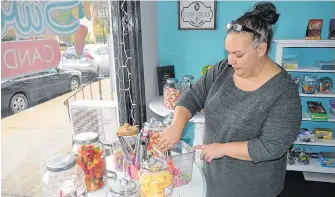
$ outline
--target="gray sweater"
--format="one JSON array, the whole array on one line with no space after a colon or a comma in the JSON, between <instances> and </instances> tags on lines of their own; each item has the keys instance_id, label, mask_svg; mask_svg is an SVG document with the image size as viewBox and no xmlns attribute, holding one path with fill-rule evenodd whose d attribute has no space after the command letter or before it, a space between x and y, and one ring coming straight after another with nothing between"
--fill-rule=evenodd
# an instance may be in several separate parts
<instances>
[{"instance_id":1,"label":"gray sweater","mask_svg":"<svg viewBox=\"0 0 335 197\"><path fill-rule=\"evenodd\" d=\"M207 181L207 197L273 197L278 195L283 189L286 171L286 152L294 140L300 127L302 114L301 102L296 84L285 70L283 70L255 91L244 91L236 87L233 81L233 68L228 65L226 59L217 64L204 75L193 85L184 92L178 100L177 105L186 107L193 115L201 109L205 109L205 127L204 144L233 142L238 141L248 141L248 150L252 161L245 161L232 158L227 156L213 161L209 164L205 161L203 170Z\"/></svg>"}]
</instances>

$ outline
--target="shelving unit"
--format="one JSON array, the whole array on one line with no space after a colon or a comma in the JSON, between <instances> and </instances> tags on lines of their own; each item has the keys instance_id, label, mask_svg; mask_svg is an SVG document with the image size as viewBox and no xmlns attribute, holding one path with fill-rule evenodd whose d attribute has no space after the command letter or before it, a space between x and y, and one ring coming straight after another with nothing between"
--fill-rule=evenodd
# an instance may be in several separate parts
<instances>
[{"instance_id":1,"label":"shelving unit","mask_svg":"<svg viewBox=\"0 0 335 197\"><path fill-rule=\"evenodd\" d=\"M312 159L310 165L302 165L296 162L296 164L292 165L287 165L287 170L300 171L304 173L305 180L319 181L326 182L331 182L335 183L335 168L322 167L318 159ZM276 40L276 55L275 59L276 63L282 66L283 53L283 49L288 47L303 48L335 48L335 40L302 40ZM312 73L328 73L335 74L335 70L322 70L318 67L314 66L302 66L297 69L285 69L289 72ZM328 141L318 140L312 143L294 142L294 144L299 145L320 146L335 147L335 139L333 139ZM335 98L335 92L333 92L326 94L316 92L315 94L305 94L300 91L300 96L302 97L321 98L319 99L328 98ZM304 113L302 117L302 121L315 121L320 122L320 126L325 122L335 122L335 116L331 114L328 114L328 120L312 120L308 114L309 113Z\"/></svg>"}]
</instances>

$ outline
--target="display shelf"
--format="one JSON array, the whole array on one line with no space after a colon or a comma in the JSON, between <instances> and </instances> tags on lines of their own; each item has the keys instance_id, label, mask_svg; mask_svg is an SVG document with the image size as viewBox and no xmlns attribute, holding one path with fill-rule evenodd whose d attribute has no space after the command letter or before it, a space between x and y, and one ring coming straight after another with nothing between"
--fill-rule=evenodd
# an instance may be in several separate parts
<instances>
[{"instance_id":1,"label":"display shelf","mask_svg":"<svg viewBox=\"0 0 335 197\"><path fill-rule=\"evenodd\" d=\"M324 173L320 173L308 172L303 172L303 173L305 180L310 181L326 182L331 183L335 183L335 174L327 173L328 174Z\"/></svg>"},{"instance_id":2,"label":"display shelf","mask_svg":"<svg viewBox=\"0 0 335 197\"><path fill-rule=\"evenodd\" d=\"M301 72L316 73L335 73L335 70L322 70L318 67L309 66L307 67L303 67L295 69L285 69L286 71L291 72Z\"/></svg>"},{"instance_id":3,"label":"display shelf","mask_svg":"<svg viewBox=\"0 0 335 197\"><path fill-rule=\"evenodd\" d=\"M324 48L335 47L335 40L310 40L300 39L297 39L293 40L275 40L275 44L276 42L277 46L284 47L303 47L314 48L312 47Z\"/></svg>"},{"instance_id":4,"label":"display shelf","mask_svg":"<svg viewBox=\"0 0 335 197\"><path fill-rule=\"evenodd\" d=\"M335 139L331 139L333 140L316 140L313 142L295 142L292 144L303 145L319 146L335 146Z\"/></svg>"},{"instance_id":5,"label":"display shelf","mask_svg":"<svg viewBox=\"0 0 335 197\"><path fill-rule=\"evenodd\" d=\"M332 168L322 167L320 163L317 159L312 158L310 164L308 165L302 165L297 162L293 165L287 165L287 170L294 171L310 172L323 173L328 173L335 174L335 168Z\"/></svg>"},{"instance_id":6,"label":"display shelf","mask_svg":"<svg viewBox=\"0 0 335 197\"><path fill-rule=\"evenodd\" d=\"M321 93L317 92L313 94L307 94L300 92L300 94L299 92L300 96L305 97L324 97L322 98L334 97L335 99L335 92L325 93Z\"/></svg>"},{"instance_id":7,"label":"display shelf","mask_svg":"<svg viewBox=\"0 0 335 197\"><path fill-rule=\"evenodd\" d=\"M335 122L335 116L330 113L328 113L328 120L311 120L310 115L309 117L308 113L304 113L302 117L302 120L305 121L309 121L324 122Z\"/></svg>"}]
</instances>

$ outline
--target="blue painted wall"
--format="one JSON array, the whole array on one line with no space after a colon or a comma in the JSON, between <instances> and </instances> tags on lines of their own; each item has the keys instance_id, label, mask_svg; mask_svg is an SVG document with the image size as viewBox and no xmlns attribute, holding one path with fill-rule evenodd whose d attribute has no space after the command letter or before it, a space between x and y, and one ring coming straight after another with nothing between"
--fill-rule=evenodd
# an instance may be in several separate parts
<instances>
[{"instance_id":1,"label":"blue painted wall","mask_svg":"<svg viewBox=\"0 0 335 197\"><path fill-rule=\"evenodd\" d=\"M214 64L227 56L224 46L225 36L225 27L227 23L237 18L245 12L250 10L256 2L248 1L243 2L221 1L217 1L217 30L178 30L178 5L177 1L158 1L158 8L159 40L159 51L160 65L175 65L176 76L179 80L183 74L189 74L194 75L196 79L200 77L200 71L203 66L209 64ZM329 21L331 18L335 18L335 2L323 1L287 2L289 1L278 2L273 2L276 6L278 11L281 15L278 22L274 27L274 39L304 39L307 25L309 19L316 18L323 19L322 39L328 39ZM290 48L284 50L284 57L295 56L299 61L300 65L313 65L316 60L328 60L335 59L335 49L313 48ZM332 128L335 137L335 123L303 121L302 126L311 129L318 127ZM320 100L328 112L330 99L328 98L302 98L303 104L303 110L306 111L306 100ZM192 131L193 127L190 123L183 136L193 137ZM275 44L273 44L268 55L273 59L275 58ZM335 73L320 74L319 72L318 77L327 76L331 77L335 83ZM335 148L322 149L335 151ZM324 147L315 147L319 150Z\"/></svg>"}]
</instances>

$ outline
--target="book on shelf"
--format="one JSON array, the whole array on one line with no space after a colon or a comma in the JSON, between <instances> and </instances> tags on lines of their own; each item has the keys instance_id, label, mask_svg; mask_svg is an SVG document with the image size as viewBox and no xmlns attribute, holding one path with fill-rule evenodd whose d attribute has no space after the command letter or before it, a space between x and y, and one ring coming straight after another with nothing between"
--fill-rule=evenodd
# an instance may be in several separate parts
<instances>
[{"instance_id":1,"label":"book on shelf","mask_svg":"<svg viewBox=\"0 0 335 197\"><path fill-rule=\"evenodd\" d=\"M321 38L321 32L323 23L323 19L310 19L308 22L307 28L306 31L306 37L305 35L306 40L320 40Z\"/></svg>"}]
</instances>

